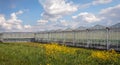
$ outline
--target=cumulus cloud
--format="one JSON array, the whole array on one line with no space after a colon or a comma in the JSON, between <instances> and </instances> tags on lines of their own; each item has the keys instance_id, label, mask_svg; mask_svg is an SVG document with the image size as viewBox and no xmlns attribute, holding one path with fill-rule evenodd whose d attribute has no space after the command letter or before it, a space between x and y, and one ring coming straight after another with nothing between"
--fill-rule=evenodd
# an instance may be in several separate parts
<instances>
[{"instance_id":1,"label":"cumulus cloud","mask_svg":"<svg viewBox=\"0 0 120 65\"><path fill-rule=\"evenodd\" d=\"M63 16L68 15L77 11L78 11L78 9L82 7L82 8L91 6L92 5L106 4L112 2L112 0L94 0L91 2L86 4L80 5L76 5L69 1L69 2L66 0L39 0L40 3L43 7L44 11L41 15L42 19L41 19L37 21L41 27L43 24L44 26L39 28L43 28L44 27L47 28L48 26L52 27L58 26L59 27L64 27L62 28L66 27L70 27L74 28L79 26L81 22L81 24L89 23L92 23L101 21L102 18L99 18L99 15L96 15L92 13L84 12L81 13L77 15L72 17L74 19L71 21L61 20ZM57 23L53 23L45 24L49 22L48 21L60 21L60 24L59 22ZM46 27L45 26L45 25L47 25Z\"/></svg>"},{"instance_id":2,"label":"cumulus cloud","mask_svg":"<svg viewBox=\"0 0 120 65\"><path fill-rule=\"evenodd\" d=\"M79 6L74 4L70 2L69 2L66 0L39 0L40 4L43 6L44 12L41 13L41 19L37 20L37 24L35 26L27 25L23 25L22 22L24 22L20 19L19 19L18 15L20 15L24 13L25 12L21 10L17 12L14 12L10 14L10 18L9 19L5 19L7 18L3 15L0 15L0 28L1 30L10 31L37 31L52 30L71 28L76 28L83 25L84 26L93 25L97 23L97 24L101 23L99 24L104 24L108 23L109 24L120 22L120 16L119 18L120 12L119 14L120 10L120 5L119 5L112 7L107 8L102 10L97 14L92 13L88 12L81 12L78 14L74 16L71 17L73 18L69 20L65 20L63 17L63 16L70 15L70 14L75 12L78 11L78 7ZM79 7L88 7L92 5L106 4L112 2L112 0L93 0L93 2L88 3L81 6L81 4ZM48 22L50 21L58 21L56 22Z\"/></svg>"},{"instance_id":3,"label":"cumulus cloud","mask_svg":"<svg viewBox=\"0 0 120 65\"><path fill-rule=\"evenodd\" d=\"M4 30L4 28L7 29L11 29L11 25L7 23L5 18L4 15L0 15L0 29Z\"/></svg>"},{"instance_id":4,"label":"cumulus cloud","mask_svg":"<svg viewBox=\"0 0 120 65\"><path fill-rule=\"evenodd\" d=\"M91 5L106 4L112 2L112 0L94 0L91 2L86 4L80 5L76 5L69 1L69 2L66 0L39 0L40 3L43 7L44 11L41 15L42 19L41 19L36 22L39 22L40 27L41 26L44 24L45 25L43 27L47 28L49 25L50 27L54 26L55 27L57 25L59 27L63 27L63 28L67 27L71 27L73 28L77 27L81 24L90 23L98 22L103 18L99 18L99 15L96 15L92 13L84 12L81 13L72 17L74 19L71 21L62 20L62 17L66 15L68 15L77 11L78 11L78 9L82 7L82 8L91 6ZM53 26L53 23L45 24L49 22L48 21L60 21L59 25L58 23L54 23L54 24ZM46 25L47 25L46 27L45 26Z\"/></svg>"},{"instance_id":5,"label":"cumulus cloud","mask_svg":"<svg viewBox=\"0 0 120 65\"><path fill-rule=\"evenodd\" d=\"M16 12L18 13L13 13L10 15L10 19L7 20L8 23L17 24L21 23L22 21L19 19L18 19L17 15L20 13Z\"/></svg>"},{"instance_id":6,"label":"cumulus cloud","mask_svg":"<svg viewBox=\"0 0 120 65\"><path fill-rule=\"evenodd\" d=\"M40 0L39 0L42 5L43 6L46 13L56 15L60 15L69 14L69 13L77 11L77 6L72 4L73 3L67 3L66 0L44 0L44 2Z\"/></svg>"},{"instance_id":7,"label":"cumulus cloud","mask_svg":"<svg viewBox=\"0 0 120 65\"><path fill-rule=\"evenodd\" d=\"M2 25L2 23L6 21L4 15L0 15L0 25Z\"/></svg>"},{"instance_id":8,"label":"cumulus cloud","mask_svg":"<svg viewBox=\"0 0 120 65\"><path fill-rule=\"evenodd\" d=\"M0 15L0 29L3 30L5 29L3 28L7 29L11 29L11 25L7 23L5 18L4 15Z\"/></svg>"},{"instance_id":9,"label":"cumulus cloud","mask_svg":"<svg viewBox=\"0 0 120 65\"><path fill-rule=\"evenodd\" d=\"M63 16L69 15L77 11L78 9L78 5L73 4L70 0L69 2L66 0L39 0L39 1L42 6L44 10L44 11L45 12L41 13L41 17L43 17L39 20L37 20L38 25L37 26L33 26L34 30L40 28L39 30L47 30L58 29L62 28L67 27L67 24L66 22L62 21L59 20L63 18ZM68 24L69 27L71 25L69 24Z\"/></svg>"},{"instance_id":10,"label":"cumulus cloud","mask_svg":"<svg viewBox=\"0 0 120 65\"><path fill-rule=\"evenodd\" d=\"M29 25L22 25L22 22L24 22L17 17L17 16L24 13L22 12L24 11L19 10L21 11L11 13L10 16L9 20L8 18L7 20L4 15L0 15L0 27L1 31L10 31L8 32L13 31L26 31L24 30L29 28L30 30L31 26Z\"/></svg>"},{"instance_id":11,"label":"cumulus cloud","mask_svg":"<svg viewBox=\"0 0 120 65\"><path fill-rule=\"evenodd\" d=\"M75 16L72 16L73 19L79 19L80 21L89 22L89 23L94 22L100 21L100 19L98 17L91 13L86 12L82 12L84 13L81 13Z\"/></svg>"},{"instance_id":12,"label":"cumulus cloud","mask_svg":"<svg viewBox=\"0 0 120 65\"><path fill-rule=\"evenodd\" d=\"M43 18L53 21L55 21L65 15L68 15L78 10L78 6L73 4L74 3L68 2L65 0L39 0L40 4L43 6L44 10L44 12L42 14Z\"/></svg>"},{"instance_id":13,"label":"cumulus cloud","mask_svg":"<svg viewBox=\"0 0 120 65\"><path fill-rule=\"evenodd\" d=\"M18 19L16 15L18 14L16 11L16 13L12 13L10 17L11 18L7 20L7 19L4 18L6 17L1 15L0 18L0 22L1 28L7 31L12 30L18 29L22 29L21 21L22 23L22 21Z\"/></svg>"}]
</instances>

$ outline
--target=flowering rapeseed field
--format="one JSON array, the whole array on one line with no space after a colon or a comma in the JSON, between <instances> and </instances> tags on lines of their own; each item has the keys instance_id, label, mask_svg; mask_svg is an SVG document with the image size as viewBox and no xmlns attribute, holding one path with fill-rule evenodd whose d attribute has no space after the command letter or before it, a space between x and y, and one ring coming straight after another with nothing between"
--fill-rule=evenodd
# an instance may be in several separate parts
<instances>
[{"instance_id":1,"label":"flowering rapeseed field","mask_svg":"<svg viewBox=\"0 0 120 65\"><path fill-rule=\"evenodd\" d=\"M48 44L32 43L0 43L0 65L120 65L120 54L113 50L107 51L103 50L103 51L88 49L81 48L69 47L68 47L64 45L59 45L56 43Z\"/></svg>"},{"instance_id":2,"label":"flowering rapeseed field","mask_svg":"<svg viewBox=\"0 0 120 65\"><path fill-rule=\"evenodd\" d=\"M46 44L45 46L44 44L46 57L47 58L46 62L50 65L61 65L63 63L68 65L72 63L71 62L75 63L72 61L76 61L74 60L75 56L75 53L77 49L73 48L70 48L65 46L61 46L57 44ZM69 59L69 63L68 61Z\"/></svg>"},{"instance_id":3,"label":"flowering rapeseed field","mask_svg":"<svg viewBox=\"0 0 120 65\"><path fill-rule=\"evenodd\" d=\"M62 65L60 64L67 65L119 65L120 63L119 64L120 58L120 54L119 54L114 50L113 49L109 51L102 51L94 50L90 50L79 48L73 48L67 47L63 45L64 46L61 46L57 44L47 44L46 46L45 44L46 53L45 51L46 55L46 59L47 57L46 63L47 61L48 65Z\"/></svg>"},{"instance_id":4,"label":"flowering rapeseed field","mask_svg":"<svg viewBox=\"0 0 120 65\"><path fill-rule=\"evenodd\" d=\"M94 50L91 54L91 58L96 59L98 61L100 61L100 63L107 63L105 64L112 63L110 64L115 63L114 65L119 65L117 64L116 63L117 62L119 62L120 56L120 54L117 54L115 50L111 49L113 50L107 51L98 51L94 52Z\"/></svg>"}]
</instances>

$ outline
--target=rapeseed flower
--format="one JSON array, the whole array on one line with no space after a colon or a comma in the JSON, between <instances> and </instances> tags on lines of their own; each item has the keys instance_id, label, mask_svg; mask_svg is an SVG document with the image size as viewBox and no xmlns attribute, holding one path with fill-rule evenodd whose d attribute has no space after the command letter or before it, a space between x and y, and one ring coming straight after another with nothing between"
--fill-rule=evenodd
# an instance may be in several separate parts
<instances>
[{"instance_id":1,"label":"rapeseed flower","mask_svg":"<svg viewBox=\"0 0 120 65\"><path fill-rule=\"evenodd\" d=\"M116 62L118 59L118 58L120 55L115 52L115 50L110 50L112 51L93 51L91 55L92 58L94 58L104 61L112 61Z\"/></svg>"}]
</instances>

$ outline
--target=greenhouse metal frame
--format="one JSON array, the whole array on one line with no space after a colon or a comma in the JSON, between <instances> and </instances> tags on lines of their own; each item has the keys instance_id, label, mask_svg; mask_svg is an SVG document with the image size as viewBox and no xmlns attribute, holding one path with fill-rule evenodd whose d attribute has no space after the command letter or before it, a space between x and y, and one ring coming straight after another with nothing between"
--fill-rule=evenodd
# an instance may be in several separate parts
<instances>
[{"instance_id":1,"label":"greenhouse metal frame","mask_svg":"<svg viewBox=\"0 0 120 65\"><path fill-rule=\"evenodd\" d=\"M35 42L48 43L55 42L61 44L72 46L81 47L90 48L105 49L109 50L110 49L120 50L120 28L109 28L107 27L103 29L93 29L77 30L78 29L74 30L58 30L50 31L34 32L35 33L31 32L11 32L0 33L0 41L5 42Z\"/></svg>"}]
</instances>

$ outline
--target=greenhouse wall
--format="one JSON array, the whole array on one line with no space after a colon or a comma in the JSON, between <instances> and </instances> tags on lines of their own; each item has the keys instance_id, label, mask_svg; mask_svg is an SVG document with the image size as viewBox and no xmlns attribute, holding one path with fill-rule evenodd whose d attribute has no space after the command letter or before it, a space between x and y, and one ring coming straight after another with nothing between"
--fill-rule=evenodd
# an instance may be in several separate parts
<instances>
[{"instance_id":1,"label":"greenhouse wall","mask_svg":"<svg viewBox=\"0 0 120 65\"><path fill-rule=\"evenodd\" d=\"M63 44L71 46L83 47L90 48L104 49L108 49L106 50L111 49L120 50L120 28L107 28L103 29L93 29L77 30L78 29L74 30L61 30L51 31L35 32L36 33L30 32L10 32L0 33L0 41L5 42L37 42L48 43L55 42L61 44Z\"/></svg>"}]
</instances>

